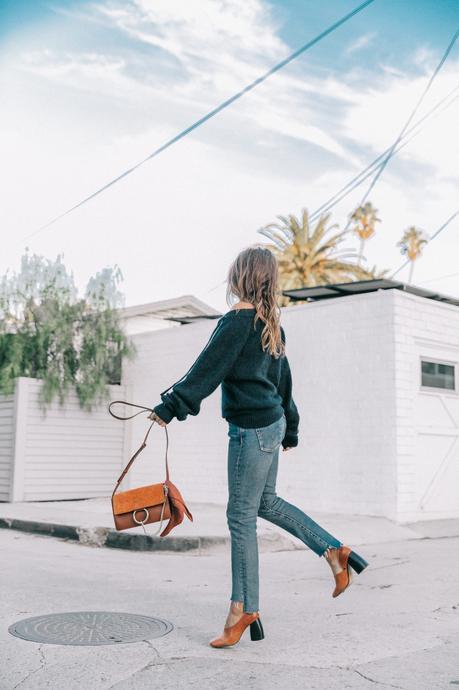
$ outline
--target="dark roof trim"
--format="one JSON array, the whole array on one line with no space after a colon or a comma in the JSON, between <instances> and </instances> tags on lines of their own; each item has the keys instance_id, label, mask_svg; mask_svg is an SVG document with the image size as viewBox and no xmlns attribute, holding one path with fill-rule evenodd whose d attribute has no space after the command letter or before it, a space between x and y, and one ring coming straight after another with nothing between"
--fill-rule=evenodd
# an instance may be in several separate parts
<instances>
[{"instance_id":1,"label":"dark roof trim","mask_svg":"<svg viewBox=\"0 0 459 690\"><path fill-rule=\"evenodd\" d=\"M306 287L288 290L284 290L282 294L289 297L293 300L301 300L314 301L318 300L372 292L383 289L397 289L422 297L454 305L459 307L459 299L448 296L401 282L388 279L376 279L372 280L357 281L337 284L330 284L311 287Z\"/></svg>"},{"instance_id":2,"label":"dark roof trim","mask_svg":"<svg viewBox=\"0 0 459 690\"><path fill-rule=\"evenodd\" d=\"M188 316L178 317L180 316L172 317L163 317L167 320L178 322L182 324L187 324L195 322L193 321L206 320L217 319L221 317L221 314L201 314L203 315Z\"/></svg>"}]
</instances>

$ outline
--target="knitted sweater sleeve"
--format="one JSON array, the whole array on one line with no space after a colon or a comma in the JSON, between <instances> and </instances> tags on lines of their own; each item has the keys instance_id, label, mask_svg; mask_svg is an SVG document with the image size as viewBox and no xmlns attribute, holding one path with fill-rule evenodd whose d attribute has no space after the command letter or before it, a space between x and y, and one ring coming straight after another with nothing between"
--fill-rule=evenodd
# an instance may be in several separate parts
<instances>
[{"instance_id":1,"label":"knitted sweater sleeve","mask_svg":"<svg viewBox=\"0 0 459 690\"><path fill-rule=\"evenodd\" d=\"M283 448L290 447L294 447L298 445L298 429L300 417L296 405L292 396L292 377L288 359L285 353L281 358L280 382L279 382L278 391L282 399L282 404L287 422L286 432L282 444ZM285 332L281 326L282 335L285 343Z\"/></svg>"},{"instance_id":2,"label":"knitted sweater sleeve","mask_svg":"<svg viewBox=\"0 0 459 690\"><path fill-rule=\"evenodd\" d=\"M210 395L220 384L231 369L242 350L248 336L250 320L241 318L234 315L224 315L219 320L206 345L182 380L172 386L172 392L161 392L162 403L156 405L153 409L164 422L168 423L175 417L180 421L185 420L188 414L195 415L199 413L202 400Z\"/></svg>"}]
</instances>

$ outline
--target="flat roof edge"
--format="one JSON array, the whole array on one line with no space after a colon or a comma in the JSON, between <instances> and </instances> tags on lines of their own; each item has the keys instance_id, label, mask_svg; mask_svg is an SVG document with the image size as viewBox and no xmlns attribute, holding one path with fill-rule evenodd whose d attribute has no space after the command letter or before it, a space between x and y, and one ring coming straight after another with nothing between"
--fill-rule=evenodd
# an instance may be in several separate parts
<instances>
[{"instance_id":1,"label":"flat roof edge","mask_svg":"<svg viewBox=\"0 0 459 690\"><path fill-rule=\"evenodd\" d=\"M382 278L363 281L350 281L345 283L327 284L310 287L299 288L283 290L282 294L291 298L294 302L300 300L310 302L373 292L381 290L389 290L393 289L402 291L406 293L455 306L459 306L459 298L456 298L400 281Z\"/></svg>"}]
</instances>

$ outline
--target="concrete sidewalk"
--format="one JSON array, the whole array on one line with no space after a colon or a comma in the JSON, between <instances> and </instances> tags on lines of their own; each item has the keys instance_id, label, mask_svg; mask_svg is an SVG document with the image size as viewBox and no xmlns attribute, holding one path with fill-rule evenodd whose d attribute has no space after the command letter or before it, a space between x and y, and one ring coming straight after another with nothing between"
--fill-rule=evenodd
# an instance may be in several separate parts
<instances>
[{"instance_id":1,"label":"concrete sidewalk","mask_svg":"<svg viewBox=\"0 0 459 690\"><path fill-rule=\"evenodd\" d=\"M226 507L222 505L203 503L188 504L193 517L193 523L187 518L165 538L152 536L157 530L159 523L146 526L147 536L141 527L121 532L115 531L109 497L93 499L35 502L0 503L0 527L74 540L87 545L145 551L171 551L216 550L229 544L229 534L226 521ZM435 520L414 523L398 524L382 517L325 513L315 513L309 515L342 542L353 546L427 538L435 538L459 536L459 519ZM258 520L258 531L260 551L279 551L303 548L303 544L298 539L263 519Z\"/></svg>"}]
</instances>

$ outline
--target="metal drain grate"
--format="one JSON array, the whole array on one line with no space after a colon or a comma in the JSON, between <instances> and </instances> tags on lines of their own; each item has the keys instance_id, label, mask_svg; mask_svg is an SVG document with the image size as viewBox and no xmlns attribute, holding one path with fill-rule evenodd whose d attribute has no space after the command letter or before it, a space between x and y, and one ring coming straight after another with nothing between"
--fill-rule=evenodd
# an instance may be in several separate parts
<instances>
[{"instance_id":1,"label":"metal drain grate","mask_svg":"<svg viewBox=\"0 0 459 690\"><path fill-rule=\"evenodd\" d=\"M94 612L80 611L38 616L21 620L11 625L8 629L11 634L26 640L42 643L66 645L89 646L136 642L146 639L161 637L173 629L173 625L167 621L137 614L98 611Z\"/></svg>"}]
</instances>

